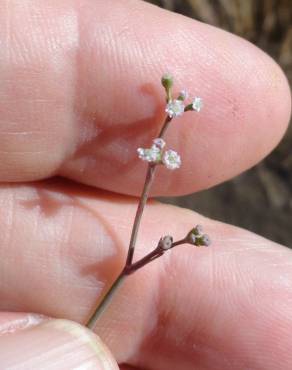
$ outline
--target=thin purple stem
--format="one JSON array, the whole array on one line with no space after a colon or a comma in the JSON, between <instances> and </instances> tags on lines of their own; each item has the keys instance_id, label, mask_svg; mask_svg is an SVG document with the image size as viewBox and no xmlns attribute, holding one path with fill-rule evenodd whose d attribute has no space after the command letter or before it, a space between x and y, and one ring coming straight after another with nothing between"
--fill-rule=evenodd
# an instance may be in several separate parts
<instances>
[{"instance_id":1,"label":"thin purple stem","mask_svg":"<svg viewBox=\"0 0 292 370\"><path fill-rule=\"evenodd\" d=\"M135 247L136 245L137 237L143 212L149 196L150 189L154 179L154 175L157 164L153 164L149 164L148 167L145 180L144 185L140 199L138 205L134 221L130 240L126 262L126 266L130 266L133 260ZM168 115L165 120L161 130L157 138L163 138L171 120L171 119Z\"/></svg>"},{"instance_id":2,"label":"thin purple stem","mask_svg":"<svg viewBox=\"0 0 292 370\"><path fill-rule=\"evenodd\" d=\"M131 235L125 267L120 274L116 279L95 310L86 325L88 328L93 329L95 326L98 319L110 302L117 289L119 288L123 281L126 276L140 268L146 264L159 257L163 253L158 253L157 249L150 253L146 256L140 260L133 264L134 252L137 240L137 237L144 209L148 199L151 186L153 182L155 170L157 165L155 164L149 164L148 167L144 184L141 196L138 205L132 229ZM167 116L161 129L159 133L158 138L163 138L168 127L172 119L168 116Z\"/></svg>"},{"instance_id":3,"label":"thin purple stem","mask_svg":"<svg viewBox=\"0 0 292 370\"><path fill-rule=\"evenodd\" d=\"M128 252L126 263L126 266L130 266L132 262L134 255L134 251L137 239L137 237L140 225L143 212L148 198L150 189L153 182L155 169L156 165L154 164L149 164L148 167L144 185L141 197L140 198L135 217L131 235Z\"/></svg>"}]
</instances>

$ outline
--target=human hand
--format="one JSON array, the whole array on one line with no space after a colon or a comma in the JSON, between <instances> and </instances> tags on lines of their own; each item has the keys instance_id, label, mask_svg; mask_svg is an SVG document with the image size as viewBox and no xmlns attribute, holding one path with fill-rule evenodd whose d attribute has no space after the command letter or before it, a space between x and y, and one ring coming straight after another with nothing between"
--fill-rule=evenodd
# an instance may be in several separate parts
<instances>
[{"instance_id":1,"label":"human hand","mask_svg":"<svg viewBox=\"0 0 292 370\"><path fill-rule=\"evenodd\" d=\"M204 189L238 174L262 159L278 142L286 129L290 114L290 94L287 82L279 68L270 58L247 42L220 30L162 10L139 1L44 1L30 0L25 2L3 0L0 6L0 104L1 116L0 199L2 207L0 227L0 307L3 312L0 316L0 367L4 369L39 369L116 368L112 358L96 336L71 321L47 321L43 318L14 312L31 312L84 323L98 300L119 272L124 262L137 200L130 196L140 194L145 168L136 157L136 148L150 142L159 129L163 116L164 93L157 82L166 70L175 74L176 84L204 98L204 110L197 116L187 115L172 125L166 139L182 155L183 167L175 173L158 169L153 195L176 195ZM195 224L202 223L214 241L211 248L205 250L182 247L157 260L129 278L97 325L96 332L108 346L122 370L129 367L160 370L221 369L291 369L292 313L292 254L290 250L244 230L207 219L190 211L151 202L145 211L136 257L150 250L162 234L169 232L178 239Z\"/></svg>"}]
</instances>

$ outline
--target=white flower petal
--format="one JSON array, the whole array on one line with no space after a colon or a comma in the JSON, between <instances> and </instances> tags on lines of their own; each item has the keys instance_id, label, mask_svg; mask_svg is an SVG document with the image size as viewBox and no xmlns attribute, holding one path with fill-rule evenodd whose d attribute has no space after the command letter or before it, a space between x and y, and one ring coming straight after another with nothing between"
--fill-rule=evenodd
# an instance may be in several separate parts
<instances>
[{"instance_id":1,"label":"white flower petal","mask_svg":"<svg viewBox=\"0 0 292 370\"><path fill-rule=\"evenodd\" d=\"M169 117L172 118L176 117L181 116L184 112L185 107L183 101L179 100L173 100L168 103L165 110Z\"/></svg>"},{"instance_id":2,"label":"white flower petal","mask_svg":"<svg viewBox=\"0 0 292 370\"><path fill-rule=\"evenodd\" d=\"M201 110L203 106L203 102L201 98L199 97L195 97L192 103L192 106L193 110L198 111L196 112L200 112L200 110Z\"/></svg>"},{"instance_id":3,"label":"white flower petal","mask_svg":"<svg viewBox=\"0 0 292 370\"><path fill-rule=\"evenodd\" d=\"M181 166L181 159L178 153L172 150L167 150L163 155L162 161L168 169L172 170L177 169Z\"/></svg>"}]
</instances>

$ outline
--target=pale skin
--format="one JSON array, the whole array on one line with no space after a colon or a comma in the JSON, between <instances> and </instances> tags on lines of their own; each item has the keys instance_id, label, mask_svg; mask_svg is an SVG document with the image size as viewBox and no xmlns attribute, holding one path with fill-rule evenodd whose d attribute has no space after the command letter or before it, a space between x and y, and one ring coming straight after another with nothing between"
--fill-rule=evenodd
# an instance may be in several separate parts
<instances>
[{"instance_id":1,"label":"pale skin","mask_svg":"<svg viewBox=\"0 0 292 370\"><path fill-rule=\"evenodd\" d=\"M115 1L31 0L27 1L3 0L0 4L0 182L0 309L0 367L38 368L36 347L42 355L42 369L74 368L87 362L88 368L104 368L99 355L88 345L88 356L83 357L66 345L68 337L55 328L59 322L52 321L49 326L37 326L32 322L32 328L7 334L7 328L23 327L29 312L85 323L95 304L120 271L125 261L133 217L145 175L146 165L137 159L136 148L150 143L159 130L164 116L164 92L159 83L162 73L172 71L178 91L183 88L204 99L204 110L199 114L189 113L172 123L165 140L182 156L183 166L176 172L158 169L152 195L180 195L201 190L231 178L257 163L277 145L286 130L291 111L289 86L280 68L260 50L237 37L187 18L167 12L140 1L128 0ZM94 330L110 350L104 355L111 363L108 368L134 369L172 370L213 369L288 370L292 368L292 250L244 230L208 219L187 210L150 202L145 212L134 258L141 257L155 247L161 236L171 233L175 239L180 239L196 224L202 224L214 242L210 248L178 247L128 278ZM66 322L76 337L95 342L98 338L72 322ZM58 342L63 335L64 339L56 353L49 355L48 343Z\"/></svg>"}]
</instances>

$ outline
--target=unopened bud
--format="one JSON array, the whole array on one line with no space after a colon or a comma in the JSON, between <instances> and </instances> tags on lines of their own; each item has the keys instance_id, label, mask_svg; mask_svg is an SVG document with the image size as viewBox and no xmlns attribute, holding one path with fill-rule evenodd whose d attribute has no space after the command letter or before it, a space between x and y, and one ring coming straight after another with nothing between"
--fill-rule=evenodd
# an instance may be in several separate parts
<instances>
[{"instance_id":1,"label":"unopened bud","mask_svg":"<svg viewBox=\"0 0 292 370\"><path fill-rule=\"evenodd\" d=\"M173 78L171 74L167 73L163 75L161 79L161 82L163 86L166 90L170 90L172 88L173 84Z\"/></svg>"},{"instance_id":2,"label":"unopened bud","mask_svg":"<svg viewBox=\"0 0 292 370\"><path fill-rule=\"evenodd\" d=\"M203 227L200 225L196 225L188 234L186 238L186 241L190 244L195 245L199 245L198 242L198 238L200 238L203 234Z\"/></svg>"},{"instance_id":3,"label":"unopened bud","mask_svg":"<svg viewBox=\"0 0 292 370\"><path fill-rule=\"evenodd\" d=\"M211 245L211 241L210 237L206 234L204 234L201 238L201 242L203 246L209 246Z\"/></svg>"},{"instance_id":4,"label":"unopened bud","mask_svg":"<svg viewBox=\"0 0 292 370\"><path fill-rule=\"evenodd\" d=\"M197 246L208 246L211 244L211 240L209 236L207 234L203 234L203 227L200 225L196 225L187 235L185 240L186 240L187 243Z\"/></svg>"},{"instance_id":5,"label":"unopened bud","mask_svg":"<svg viewBox=\"0 0 292 370\"><path fill-rule=\"evenodd\" d=\"M203 227L200 225L196 225L192 230L192 231L195 235L200 236L203 234Z\"/></svg>"},{"instance_id":6,"label":"unopened bud","mask_svg":"<svg viewBox=\"0 0 292 370\"><path fill-rule=\"evenodd\" d=\"M169 236L164 236L164 237L160 239L159 243L159 247L163 250L165 251L171 248L173 243L173 237Z\"/></svg>"},{"instance_id":7,"label":"unopened bud","mask_svg":"<svg viewBox=\"0 0 292 370\"><path fill-rule=\"evenodd\" d=\"M187 99L188 97L188 92L186 90L182 90L179 95L177 99L183 101Z\"/></svg>"},{"instance_id":8,"label":"unopened bud","mask_svg":"<svg viewBox=\"0 0 292 370\"><path fill-rule=\"evenodd\" d=\"M195 234L191 231L192 232L189 232L186 238L186 242L193 245L196 245L196 240L197 238Z\"/></svg>"}]
</instances>

